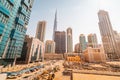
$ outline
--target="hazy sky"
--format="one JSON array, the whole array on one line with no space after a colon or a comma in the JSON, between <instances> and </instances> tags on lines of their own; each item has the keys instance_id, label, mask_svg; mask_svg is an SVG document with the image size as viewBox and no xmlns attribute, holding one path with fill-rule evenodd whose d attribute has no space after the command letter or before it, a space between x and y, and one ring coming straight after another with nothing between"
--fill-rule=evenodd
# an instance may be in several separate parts
<instances>
[{"instance_id":1,"label":"hazy sky","mask_svg":"<svg viewBox=\"0 0 120 80\"><path fill-rule=\"evenodd\" d=\"M44 20L47 21L46 31L45 40L52 39L53 28L54 22L55 12L57 8L58 16L58 30L62 31L64 30L65 32L67 28L70 27L72 28L73 32L73 40L74 44L78 43L79 41L79 35L81 34L85 34L87 39L87 35L91 33L96 33L98 38L99 43L101 43L101 39L100 34L98 23L98 18L97 14L99 10L99 9L103 9L109 12L110 19L114 30L118 30L116 31L120 32L120 0L35 0L32 11L30 21L28 27L27 34L32 35L30 36L35 36L36 29L38 21Z\"/></svg>"}]
</instances>

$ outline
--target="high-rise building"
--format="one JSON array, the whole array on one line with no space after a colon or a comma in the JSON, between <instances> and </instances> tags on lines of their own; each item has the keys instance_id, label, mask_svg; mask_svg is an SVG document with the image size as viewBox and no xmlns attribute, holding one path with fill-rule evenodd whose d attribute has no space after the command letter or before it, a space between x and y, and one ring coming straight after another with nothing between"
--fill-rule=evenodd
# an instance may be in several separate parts
<instances>
[{"instance_id":1,"label":"high-rise building","mask_svg":"<svg viewBox=\"0 0 120 80\"><path fill-rule=\"evenodd\" d=\"M52 40L47 40L45 44L45 53L55 53L55 42Z\"/></svg>"},{"instance_id":2,"label":"high-rise building","mask_svg":"<svg viewBox=\"0 0 120 80\"><path fill-rule=\"evenodd\" d=\"M55 53L65 53L66 51L66 35L65 31L55 31L55 42L56 46L55 49Z\"/></svg>"},{"instance_id":3,"label":"high-rise building","mask_svg":"<svg viewBox=\"0 0 120 80\"><path fill-rule=\"evenodd\" d=\"M23 57L17 59L17 62L22 63L27 63L27 64L31 62L38 61L42 61L44 56L44 43L38 39L33 37L31 37L27 35L26 34L23 47L21 56Z\"/></svg>"},{"instance_id":4,"label":"high-rise building","mask_svg":"<svg viewBox=\"0 0 120 80\"><path fill-rule=\"evenodd\" d=\"M98 47L98 43L96 34L89 34L88 37L88 47L97 48Z\"/></svg>"},{"instance_id":5,"label":"high-rise building","mask_svg":"<svg viewBox=\"0 0 120 80\"><path fill-rule=\"evenodd\" d=\"M28 24L30 17L31 10L34 0L0 0L0 58L9 59L14 59L16 57L20 57L21 55L24 39L26 33L27 27L26 27Z\"/></svg>"},{"instance_id":6,"label":"high-rise building","mask_svg":"<svg viewBox=\"0 0 120 80\"><path fill-rule=\"evenodd\" d=\"M72 34L72 30L73 29L69 28L67 30L67 53L72 53L73 51L73 47Z\"/></svg>"},{"instance_id":7,"label":"high-rise building","mask_svg":"<svg viewBox=\"0 0 120 80\"><path fill-rule=\"evenodd\" d=\"M98 12L99 22L99 27L100 31L103 44L105 52L110 60L118 59L119 57L119 50L116 43L115 38L114 31L113 31L111 23L109 17L108 12L103 10L101 10Z\"/></svg>"},{"instance_id":8,"label":"high-rise building","mask_svg":"<svg viewBox=\"0 0 120 80\"><path fill-rule=\"evenodd\" d=\"M36 36L34 36L40 40L40 41L44 42L45 34L46 25L46 21L39 21L37 27L36 32Z\"/></svg>"},{"instance_id":9,"label":"high-rise building","mask_svg":"<svg viewBox=\"0 0 120 80\"><path fill-rule=\"evenodd\" d=\"M55 40L55 31L57 31L57 11L56 9L55 16L54 22L53 35L53 40Z\"/></svg>"},{"instance_id":10,"label":"high-rise building","mask_svg":"<svg viewBox=\"0 0 120 80\"><path fill-rule=\"evenodd\" d=\"M87 44L86 39L84 34L80 34L79 40L81 49L81 53L82 52L87 48Z\"/></svg>"}]
</instances>

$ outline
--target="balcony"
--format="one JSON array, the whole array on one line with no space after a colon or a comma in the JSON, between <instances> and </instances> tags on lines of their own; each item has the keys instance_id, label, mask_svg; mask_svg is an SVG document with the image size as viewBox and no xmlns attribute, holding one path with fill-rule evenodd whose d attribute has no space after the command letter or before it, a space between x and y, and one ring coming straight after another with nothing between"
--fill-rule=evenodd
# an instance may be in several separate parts
<instances>
[{"instance_id":1,"label":"balcony","mask_svg":"<svg viewBox=\"0 0 120 80\"><path fill-rule=\"evenodd\" d=\"M20 13L21 13L26 16L27 14L27 12L23 9L25 8L19 7L19 9Z\"/></svg>"},{"instance_id":2,"label":"balcony","mask_svg":"<svg viewBox=\"0 0 120 80\"><path fill-rule=\"evenodd\" d=\"M5 25L4 24L0 22L0 34L2 34L4 30Z\"/></svg>"},{"instance_id":3,"label":"balcony","mask_svg":"<svg viewBox=\"0 0 120 80\"><path fill-rule=\"evenodd\" d=\"M18 23L23 26L25 25L23 24L25 24L23 20L18 17L16 17L16 23Z\"/></svg>"},{"instance_id":4,"label":"balcony","mask_svg":"<svg viewBox=\"0 0 120 80\"><path fill-rule=\"evenodd\" d=\"M4 14L8 17L10 16L10 13L8 9L3 6L2 5L1 3L0 6L0 12L2 12Z\"/></svg>"},{"instance_id":5,"label":"balcony","mask_svg":"<svg viewBox=\"0 0 120 80\"><path fill-rule=\"evenodd\" d=\"M28 7L29 7L29 3L25 0L22 0L22 4L23 3Z\"/></svg>"},{"instance_id":6,"label":"balcony","mask_svg":"<svg viewBox=\"0 0 120 80\"><path fill-rule=\"evenodd\" d=\"M14 5L14 0L7 0L11 3L10 4Z\"/></svg>"}]
</instances>

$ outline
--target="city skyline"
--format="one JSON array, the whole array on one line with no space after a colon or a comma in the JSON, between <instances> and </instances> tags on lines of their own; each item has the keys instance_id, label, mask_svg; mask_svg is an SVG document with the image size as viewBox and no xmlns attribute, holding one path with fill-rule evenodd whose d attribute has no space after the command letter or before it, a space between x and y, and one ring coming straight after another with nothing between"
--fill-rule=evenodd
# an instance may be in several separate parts
<instances>
[{"instance_id":1,"label":"city skyline","mask_svg":"<svg viewBox=\"0 0 120 80\"><path fill-rule=\"evenodd\" d=\"M73 30L73 44L75 44L79 42L79 35L81 34L85 34L85 36L91 33L96 33L98 38L98 42L101 43L102 43L100 35L100 33L98 25L98 18L97 14L99 10L99 9L103 9L107 11L108 11L109 15L110 15L110 19L114 30L117 30L119 33L120 31L119 25L120 17L119 18L120 11L118 11L119 4L119 0L110 0L112 1L106 0L92 0L94 1L86 0L77 0L73 1L73 0L70 1L66 0L67 1L61 0L62 1L54 0L49 1L46 3L45 1L41 0L36 0L34 4L33 9L30 20L30 24L28 26L27 34L34 36L35 35L34 31L35 31L37 26L37 22L42 20L46 20L47 24L46 29L46 33L45 40L49 40L50 39L52 40L53 29L54 23L54 14L57 8L58 18L58 30L63 31L64 31L70 26ZM89 28L90 27L92 28Z\"/></svg>"}]
</instances>

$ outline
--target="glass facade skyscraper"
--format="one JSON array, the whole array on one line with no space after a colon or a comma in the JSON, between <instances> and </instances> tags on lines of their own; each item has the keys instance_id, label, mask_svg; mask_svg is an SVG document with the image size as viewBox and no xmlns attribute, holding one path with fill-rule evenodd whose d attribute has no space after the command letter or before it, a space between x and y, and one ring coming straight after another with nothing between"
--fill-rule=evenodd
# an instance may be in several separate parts
<instances>
[{"instance_id":1,"label":"glass facade skyscraper","mask_svg":"<svg viewBox=\"0 0 120 80\"><path fill-rule=\"evenodd\" d=\"M30 17L31 10L34 0L0 0L0 58L3 59L13 59L16 57L14 56L20 57L21 55L24 39L26 33L27 27L26 27L28 24Z\"/></svg>"},{"instance_id":2,"label":"glass facade skyscraper","mask_svg":"<svg viewBox=\"0 0 120 80\"><path fill-rule=\"evenodd\" d=\"M80 34L79 40L81 49L81 53L82 52L87 48L87 44L86 39L84 34Z\"/></svg>"}]
</instances>

